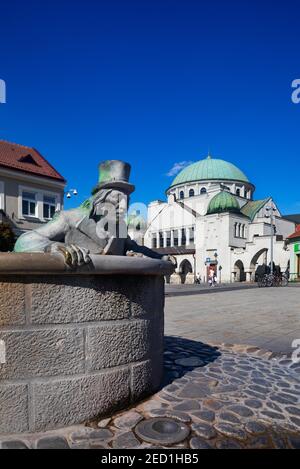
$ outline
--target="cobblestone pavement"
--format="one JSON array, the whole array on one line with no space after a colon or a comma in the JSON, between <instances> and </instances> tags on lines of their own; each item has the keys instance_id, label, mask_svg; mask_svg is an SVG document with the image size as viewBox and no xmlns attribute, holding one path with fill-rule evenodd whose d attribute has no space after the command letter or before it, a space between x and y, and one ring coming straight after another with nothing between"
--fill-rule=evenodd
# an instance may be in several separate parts
<instances>
[{"instance_id":1,"label":"cobblestone pavement","mask_svg":"<svg viewBox=\"0 0 300 469\"><path fill-rule=\"evenodd\" d=\"M292 341L300 338L300 321L299 308L300 284L282 288L261 288L239 289L233 292L217 290L190 296L166 297L165 312L165 335L180 335L186 338L202 341L206 343L222 343L247 344L280 353L292 353ZM188 286L182 285L183 291Z\"/></svg>"},{"instance_id":2,"label":"cobblestone pavement","mask_svg":"<svg viewBox=\"0 0 300 469\"><path fill-rule=\"evenodd\" d=\"M300 448L300 364L293 363L291 359L278 356L255 347L238 345L224 345L217 347L179 337L166 337L165 358L165 376L162 388L158 393L129 409L102 420L42 434L26 434L0 437L2 448L134 448L161 448L160 444L155 445L140 441L135 432L135 427L140 421L153 417L168 416L188 425L190 434L184 441L173 446L179 448L205 449L210 448Z\"/></svg>"}]
</instances>

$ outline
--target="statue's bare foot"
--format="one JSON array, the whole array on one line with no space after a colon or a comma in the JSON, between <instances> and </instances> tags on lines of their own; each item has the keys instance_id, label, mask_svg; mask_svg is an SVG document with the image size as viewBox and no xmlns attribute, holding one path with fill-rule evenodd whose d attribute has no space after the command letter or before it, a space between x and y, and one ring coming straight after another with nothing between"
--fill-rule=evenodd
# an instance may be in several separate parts
<instances>
[{"instance_id":1,"label":"statue's bare foot","mask_svg":"<svg viewBox=\"0 0 300 469\"><path fill-rule=\"evenodd\" d=\"M168 255L164 255L162 258L162 260L168 261L172 263L176 268L177 266L177 261L175 257L176 256Z\"/></svg>"}]
</instances>

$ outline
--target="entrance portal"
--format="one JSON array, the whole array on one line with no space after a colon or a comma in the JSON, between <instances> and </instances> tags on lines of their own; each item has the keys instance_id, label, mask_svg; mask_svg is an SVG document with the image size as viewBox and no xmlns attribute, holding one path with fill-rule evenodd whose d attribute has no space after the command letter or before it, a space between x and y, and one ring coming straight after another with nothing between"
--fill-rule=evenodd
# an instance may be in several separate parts
<instances>
[{"instance_id":1,"label":"entrance portal","mask_svg":"<svg viewBox=\"0 0 300 469\"><path fill-rule=\"evenodd\" d=\"M236 283L237 282L242 282L246 281L246 275L244 269L244 265L242 261L240 260L239 260L237 261L236 262L234 266L235 278Z\"/></svg>"}]
</instances>

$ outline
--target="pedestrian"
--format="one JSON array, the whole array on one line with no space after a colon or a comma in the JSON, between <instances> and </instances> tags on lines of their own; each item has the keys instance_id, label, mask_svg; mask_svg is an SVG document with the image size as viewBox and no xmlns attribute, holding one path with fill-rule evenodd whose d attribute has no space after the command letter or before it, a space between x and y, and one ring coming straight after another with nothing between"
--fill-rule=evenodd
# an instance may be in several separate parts
<instances>
[{"instance_id":1,"label":"pedestrian","mask_svg":"<svg viewBox=\"0 0 300 469\"><path fill-rule=\"evenodd\" d=\"M212 286L213 286L214 280L214 278L215 272L213 268L212 267L209 271L209 285Z\"/></svg>"}]
</instances>

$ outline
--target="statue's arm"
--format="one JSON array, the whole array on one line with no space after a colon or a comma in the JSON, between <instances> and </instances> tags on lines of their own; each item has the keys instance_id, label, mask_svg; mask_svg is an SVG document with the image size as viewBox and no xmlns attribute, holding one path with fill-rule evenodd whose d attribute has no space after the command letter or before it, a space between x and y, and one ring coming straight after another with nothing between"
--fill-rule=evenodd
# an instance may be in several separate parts
<instances>
[{"instance_id":1,"label":"statue's arm","mask_svg":"<svg viewBox=\"0 0 300 469\"><path fill-rule=\"evenodd\" d=\"M52 220L46 224L34 230L25 233L20 236L17 241L15 245L14 252L44 252L49 250L53 244L63 243L65 235L69 227L67 219L64 213L65 212L61 212L56 214Z\"/></svg>"},{"instance_id":2,"label":"statue's arm","mask_svg":"<svg viewBox=\"0 0 300 469\"><path fill-rule=\"evenodd\" d=\"M145 246L141 246L137 244L133 239L127 238L126 243L126 250L129 251L133 251L137 253L140 253L148 257L158 259L162 259L164 256L160 254Z\"/></svg>"}]
</instances>

